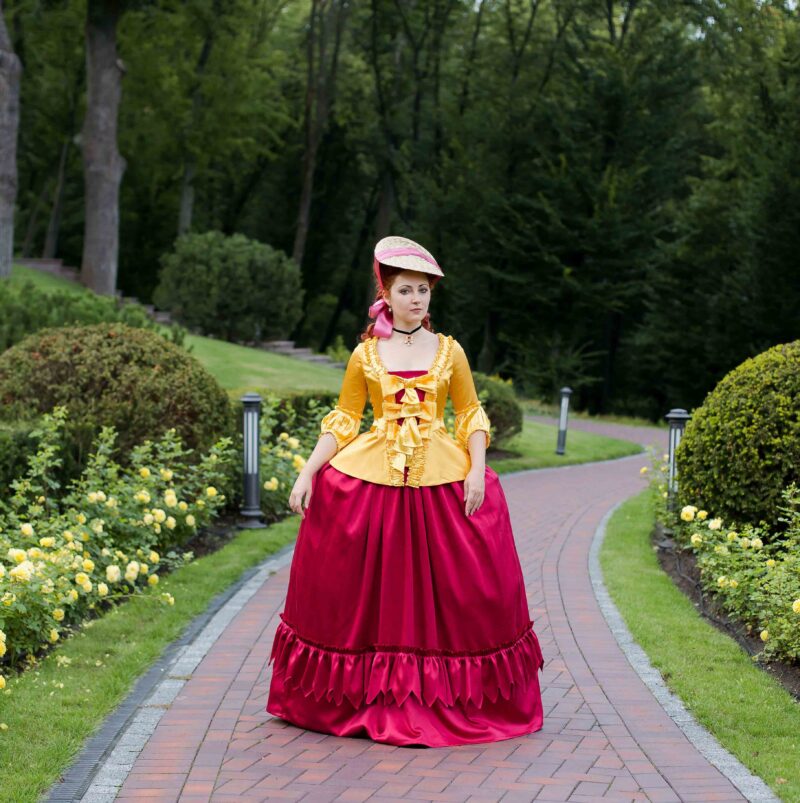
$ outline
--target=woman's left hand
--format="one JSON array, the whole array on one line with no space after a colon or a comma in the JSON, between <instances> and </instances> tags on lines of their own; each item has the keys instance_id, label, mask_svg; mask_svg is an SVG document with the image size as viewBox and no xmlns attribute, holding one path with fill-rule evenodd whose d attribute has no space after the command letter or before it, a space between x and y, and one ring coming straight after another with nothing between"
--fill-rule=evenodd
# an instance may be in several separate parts
<instances>
[{"instance_id":1,"label":"woman's left hand","mask_svg":"<svg viewBox=\"0 0 800 803\"><path fill-rule=\"evenodd\" d=\"M484 472L476 469L471 469L464 480L464 488L465 510L467 517L479 508L483 502L485 490L485 479Z\"/></svg>"}]
</instances>

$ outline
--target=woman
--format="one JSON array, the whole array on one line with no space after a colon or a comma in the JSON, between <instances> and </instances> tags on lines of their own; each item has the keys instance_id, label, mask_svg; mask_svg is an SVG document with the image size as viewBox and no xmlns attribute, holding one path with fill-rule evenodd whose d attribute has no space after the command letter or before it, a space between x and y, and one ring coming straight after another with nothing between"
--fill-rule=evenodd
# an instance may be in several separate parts
<instances>
[{"instance_id":1,"label":"woman","mask_svg":"<svg viewBox=\"0 0 800 803\"><path fill-rule=\"evenodd\" d=\"M446 746L500 740L538 731L544 722L538 675L544 661L531 621L504 493L495 472L484 464L491 424L477 396L467 357L456 339L432 332L429 320L430 291L443 274L430 252L405 237L386 237L376 244L373 265L378 293L369 315L374 319L349 359L338 403L321 421L321 437L293 486L289 506L302 517L291 568L287 596L269 659L274 665L266 710L300 727L343 736L361 736L396 745ZM449 393L456 417L454 438L446 430L442 413ZM358 435L363 410L368 396L376 415L369 431Z\"/></svg>"}]
</instances>

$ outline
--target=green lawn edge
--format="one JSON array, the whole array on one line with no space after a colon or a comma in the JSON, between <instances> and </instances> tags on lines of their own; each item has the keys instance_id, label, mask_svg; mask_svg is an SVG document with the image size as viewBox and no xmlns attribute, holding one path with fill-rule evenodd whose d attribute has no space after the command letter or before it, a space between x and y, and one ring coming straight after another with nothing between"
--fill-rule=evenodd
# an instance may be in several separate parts
<instances>
[{"instance_id":1,"label":"green lawn edge","mask_svg":"<svg viewBox=\"0 0 800 803\"><path fill-rule=\"evenodd\" d=\"M148 670L169 644L178 638L195 617L203 613L213 598L236 582L246 570L258 564L295 539L300 519L294 515L267 528L238 531L229 543L216 552L196 559L163 578L157 587L131 599L90 623L52 650L37 667L8 682L7 689L0 693L0 721L8 724L8 730L0 731L0 802L5 803L35 803L66 771L109 714L125 699L140 676ZM168 590L175 598L174 606L161 605L157 595ZM72 659L70 667L59 667L55 657L63 655Z\"/></svg>"},{"instance_id":2,"label":"green lawn edge","mask_svg":"<svg viewBox=\"0 0 800 803\"><path fill-rule=\"evenodd\" d=\"M800 704L773 678L753 664L753 659L733 640L700 616L692 603L661 568L649 537L654 521L654 506L650 488L622 503L610 518L599 558L604 580L610 595L635 639L661 674L668 688L680 698L696 719L751 771L763 779L783 801L800 801Z\"/></svg>"}]
</instances>

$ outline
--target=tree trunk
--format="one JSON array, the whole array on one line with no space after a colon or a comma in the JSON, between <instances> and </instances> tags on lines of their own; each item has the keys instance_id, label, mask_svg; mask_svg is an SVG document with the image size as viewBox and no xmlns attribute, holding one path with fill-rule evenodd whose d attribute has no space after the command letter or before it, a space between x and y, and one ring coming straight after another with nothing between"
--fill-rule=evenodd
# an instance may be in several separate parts
<instances>
[{"instance_id":1,"label":"tree trunk","mask_svg":"<svg viewBox=\"0 0 800 803\"><path fill-rule=\"evenodd\" d=\"M191 229L195 193L194 188L195 166L195 160L193 155L187 155L184 167L181 189L179 212L178 236L185 234Z\"/></svg>"},{"instance_id":2,"label":"tree trunk","mask_svg":"<svg viewBox=\"0 0 800 803\"><path fill-rule=\"evenodd\" d=\"M67 158L69 150L70 141L68 137L63 144L60 156L54 192L50 218L48 224L45 243L42 255L44 259L52 259L56 256L58 245L58 238L63 207L63 195Z\"/></svg>"},{"instance_id":3,"label":"tree trunk","mask_svg":"<svg viewBox=\"0 0 800 803\"><path fill-rule=\"evenodd\" d=\"M20 60L13 51L3 15L3 2L0 0L0 279L10 276L13 253L14 217L17 189L17 164L16 160L17 134L19 122L19 106L20 78L22 69Z\"/></svg>"},{"instance_id":4,"label":"tree trunk","mask_svg":"<svg viewBox=\"0 0 800 803\"><path fill-rule=\"evenodd\" d=\"M118 59L116 45L116 28L120 13L120 4L114 0L88 0L86 38L87 106L82 135L85 185L85 228L81 279L83 284L100 294L115 295L117 274L119 231L119 190L126 163L117 149L118 110L121 96L122 66Z\"/></svg>"}]
</instances>

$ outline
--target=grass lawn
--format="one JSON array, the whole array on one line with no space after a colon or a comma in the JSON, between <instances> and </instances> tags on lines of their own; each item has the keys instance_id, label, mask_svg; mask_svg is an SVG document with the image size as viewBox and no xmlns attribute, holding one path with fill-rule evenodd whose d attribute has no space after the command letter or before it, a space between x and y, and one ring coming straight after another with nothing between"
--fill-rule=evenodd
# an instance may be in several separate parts
<instances>
[{"instance_id":1,"label":"grass lawn","mask_svg":"<svg viewBox=\"0 0 800 803\"><path fill-rule=\"evenodd\" d=\"M196 335L187 335L185 345L191 352L215 377L225 389L237 391L232 395L239 395L251 389L263 393L267 390L278 391L315 389L339 392L344 374L343 369L316 364L254 348Z\"/></svg>"},{"instance_id":2,"label":"grass lawn","mask_svg":"<svg viewBox=\"0 0 800 803\"><path fill-rule=\"evenodd\" d=\"M65 290L81 294L89 291L84 286L60 277L32 268L27 267L20 265L12 264L11 282L21 284L24 280L29 279L39 288L45 291Z\"/></svg>"},{"instance_id":3,"label":"grass lawn","mask_svg":"<svg viewBox=\"0 0 800 803\"><path fill-rule=\"evenodd\" d=\"M647 489L624 503L611 518L600 556L600 563L608 590L634 637L660 672L671 691L680 697L699 722L748 768L764 780L782 800L800 801L800 705L777 681L754 665L751 658L731 639L701 617L691 602L674 584L660 566L649 537L654 517L649 493Z\"/></svg>"},{"instance_id":4,"label":"grass lawn","mask_svg":"<svg viewBox=\"0 0 800 803\"><path fill-rule=\"evenodd\" d=\"M295 539L300 519L294 515L266 529L242 530L220 550L200 558L164 577L154 591L135 597L97 619L52 650L36 669L27 671L0 692L0 721L8 724L8 730L0 731L0 802L5 803L35 803L65 771L106 716L122 702L138 678L151 666L167 645L177 638L194 617L204 611L213 598L236 581L244 571ZM167 590L175 597L175 606L162 605L154 597ZM68 656L72 661L70 666L58 667L55 656Z\"/></svg>"},{"instance_id":5,"label":"grass lawn","mask_svg":"<svg viewBox=\"0 0 800 803\"><path fill-rule=\"evenodd\" d=\"M523 431L503 445L503 450L517 452L520 456L491 459L487 462L499 474L526 469L556 466L611 459L633 454L644 453L642 447L632 442L575 430L568 431L564 456L556 454L557 431L556 427L523 420Z\"/></svg>"}]
</instances>

